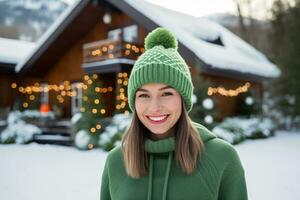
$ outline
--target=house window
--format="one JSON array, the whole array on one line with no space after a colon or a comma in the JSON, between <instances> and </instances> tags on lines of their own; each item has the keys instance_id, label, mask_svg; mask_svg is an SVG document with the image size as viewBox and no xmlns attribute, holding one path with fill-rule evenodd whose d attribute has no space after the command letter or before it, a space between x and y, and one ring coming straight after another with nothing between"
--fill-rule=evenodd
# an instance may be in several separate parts
<instances>
[{"instance_id":1,"label":"house window","mask_svg":"<svg viewBox=\"0 0 300 200\"><path fill-rule=\"evenodd\" d=\"M108 39L116 40L120 40L122 37L122 30L120 27L119 29L115 29L108 32Z\"/></svg>"},{"instance_id":2,"label":"house window","mask_svg":"<svg viewBox=\"0 0 300 200\"><path fill-rule=\"evenodd\" d=\"M138 26L136 25L132 25L130 26L124 27L123 30L123 40L127 42L136 42L138 39Z\"/></svg>"},{"instance_id":3,"label":"house window","mask_svg":"<svg viewBox=\"0 0 300 200\"><path fill-rule=\"evenodd\" d=\"M81 85L82 86L80 82L74 82L76 83L72 83L71 87L73 95L72 94L71 103L71 111L72 115L76 114L76 113L80 112L80 108L82 107L82 89Z\"/></svg>"},{"instance_id":4,"label":"house window","mask_svg":"<svg viewBox=\"0 0 300 200\"><path fill-rule=\"evenodd\" d=\"M138 26L136 25L129 25L131 26L126 26L122 28L115 29L108 31L108 39L117 40L121 40L128 42L134 42L134 43L138 41Z\"/></svg>"}]
</instances>

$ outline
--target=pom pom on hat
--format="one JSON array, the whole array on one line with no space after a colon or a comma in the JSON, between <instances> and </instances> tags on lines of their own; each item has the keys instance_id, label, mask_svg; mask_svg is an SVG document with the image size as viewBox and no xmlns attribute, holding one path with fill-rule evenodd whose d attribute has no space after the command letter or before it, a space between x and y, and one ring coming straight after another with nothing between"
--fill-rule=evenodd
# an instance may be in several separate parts
<instances>
[{"instance_id":1,"label":"pom pom on hat","mask_svg":"<svg viewBox=\"0 0 300 200\"><path fill-rule=\"evenodd\" d=\"M168 30L164 28L158 28L149 33L145 39L145 49L148 50L155 46L160 45L167 49L168 48L173 48L177 50L178 46L178 42L173 34Z\"/></svg>"}]
</instances>

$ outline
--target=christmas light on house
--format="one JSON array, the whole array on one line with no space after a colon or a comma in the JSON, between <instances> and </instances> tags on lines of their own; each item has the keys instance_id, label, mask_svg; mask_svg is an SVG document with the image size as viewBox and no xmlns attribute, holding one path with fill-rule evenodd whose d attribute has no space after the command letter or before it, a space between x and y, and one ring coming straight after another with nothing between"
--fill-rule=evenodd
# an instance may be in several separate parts
<instances>
[{"instance_id":1,"label":"christmas light on house","mask_svg":"<svg viewBox=\"0 0 300 200\"><path fill-rule=\"evenodd\" d=\"M209 87L208 90L207 94L210 96L217 93L224 96L228 96L230 97L237 96L241 93L244 93L248 91L251 85L249 82L248 82L243 85L244 86L238 87L238 88L234 90L230 89L228 90L223 87L216 87L218 88Z\"/></svg>"}]
</instances>

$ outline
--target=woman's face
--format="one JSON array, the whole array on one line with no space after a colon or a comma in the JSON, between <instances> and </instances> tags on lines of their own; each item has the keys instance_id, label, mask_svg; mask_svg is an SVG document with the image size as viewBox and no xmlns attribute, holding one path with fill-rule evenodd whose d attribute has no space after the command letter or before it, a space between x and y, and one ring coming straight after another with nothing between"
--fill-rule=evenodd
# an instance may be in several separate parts
<instances>
[{"instance_id":1,"label":"woman's face","mask_svg":"<svg viewBox=\"0 0 300 200\"><path fill-rule=\"evenodd\" d=\"M151 135L153 139L161 139L166 138L174 134L174 126L178 120L181 114L182 110L182 102L180 94L174 89L168 85L155 83L146 84L139 88L136 93L135 98L135 109L139 119L144 125L146 127L151 131Z\"/></svg>"}]
</instances>

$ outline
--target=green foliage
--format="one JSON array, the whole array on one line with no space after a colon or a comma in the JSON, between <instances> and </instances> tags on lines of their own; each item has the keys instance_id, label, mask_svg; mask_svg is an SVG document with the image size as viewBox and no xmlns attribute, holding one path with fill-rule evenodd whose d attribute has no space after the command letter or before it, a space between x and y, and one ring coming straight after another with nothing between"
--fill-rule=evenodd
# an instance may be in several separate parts
<instances>
[{"instance_id":1,"label":"green foliage","mask_svg":"<svg viewBox=\"0 0 300 200\"><path fill-rule=\"evenodd\" d=\"M273 59L276 64L280 67L282 73L280 78L271 83L270 87L272 90L272 98L275 102L275 106L284 116L292 117L290 118L295 119L300 116L300 86L299 82L300 78L300 58L299 60L300 51L300 0L295 1L295 5L292 6L280 0L274 2L272 9L272 29L271 42L273 46Z\"/></svg>"},{"instance_id":2,"label":"green foliage","mask_svg":"<svg viewBox=\"0 0 300 200\"><path fill-rule=\"evenodd\" d=\"M85 133L88 133L89 138L88 143L93 145L94 147L98 145L99 136L102 132L103 128L100 120L104 118L104 116L100 111L105 108L103 101L103 98L100 92L97 92L97 88L102 88L102 82L97 78L93 78L97 77L98 76L89 77L89 78L86 82L87 87L83 92L83 101L81 111L82 116L78 121L75 126L76 132L77 132L84 129ZM94 113L93 110L97 110ZM82 149L85 147L79 147Z\"/></svg>"},{"instance_id":3,"label":"green foliage","mask_svg":"<svg viewBox=\"0 0 300 200\"><path fill-rule=\"evenodd\" d=\"M157 45L161 45L165 47L166 48L172 48L177 49L178 47L178 43L176 39L172 33L168 30L163 28L158 28L156 29L150 33L149 33L145 39L145 46L146 50L148 50Z\"/></svg>"},{"instance_id":4,"label":"green foliage","mask_svg":"<svg viewBox=\"0 0 300 200\"><path fill-rule=\"evenodd\" d=\"M193 77L194 91L194 95L195 95L197 99L196 103L194 103L192 109L189 114L189 115L193 121L197 122L205 126L210 129L214 127L214 122L210 123L205 122L205 117L210 116L213 118L217 115L216 114L215 106L212 107L214 108L208 109L203 106L203 102L204 100L208 100L213 102L213 105L215 105L215 100L210 97L207 93L209 85L211 87L211 83L203 78L199 75L197 75Z\"/></svg>"},{"instance_id":5,"label":"green foliage","mask_svg":"<svg viewBox=\"0 0 300 200\"><path fill-rule=\"evenodd\" d=\"M261 113L261 103L260 103L258 98L255 97L252 90L250 90L245 93L241 93L237 98L237 115L248 117Z\"/></svg>"}]
</instances>

